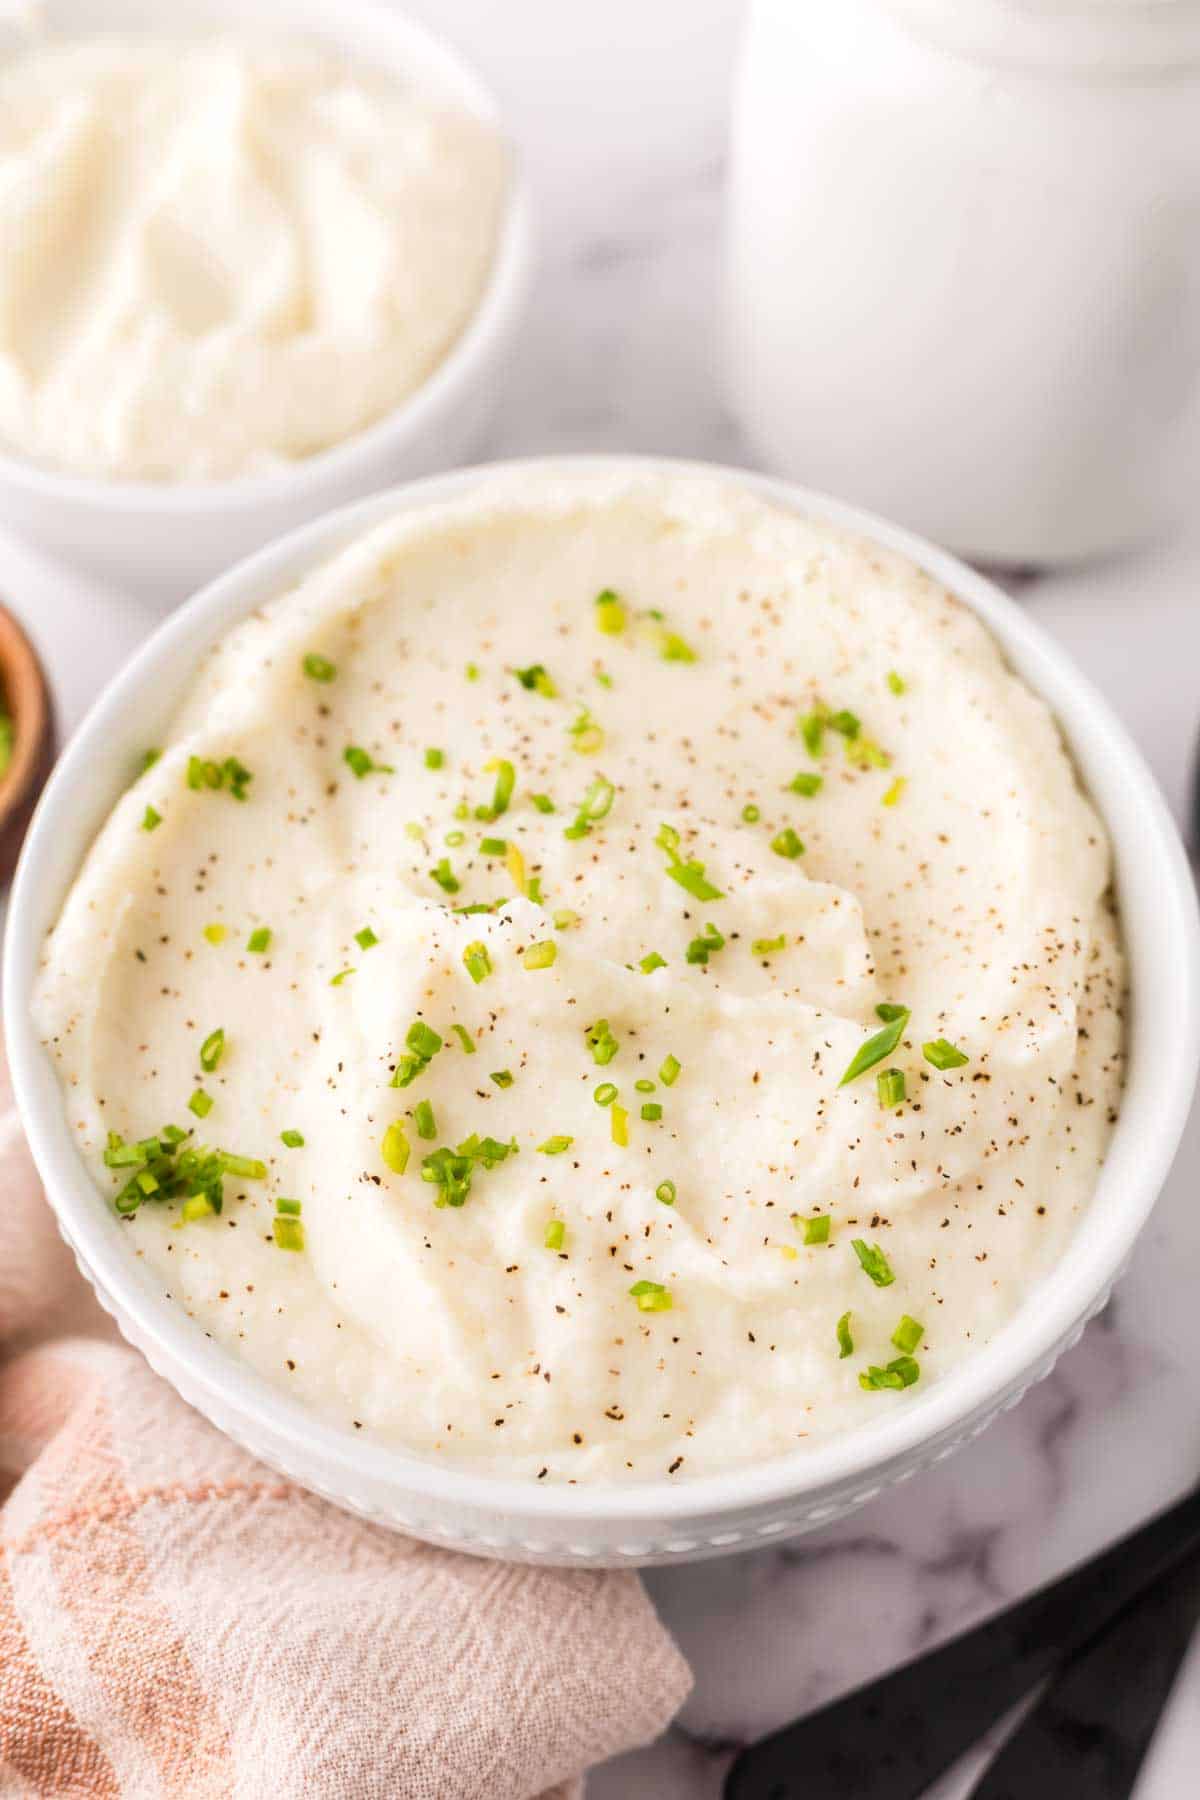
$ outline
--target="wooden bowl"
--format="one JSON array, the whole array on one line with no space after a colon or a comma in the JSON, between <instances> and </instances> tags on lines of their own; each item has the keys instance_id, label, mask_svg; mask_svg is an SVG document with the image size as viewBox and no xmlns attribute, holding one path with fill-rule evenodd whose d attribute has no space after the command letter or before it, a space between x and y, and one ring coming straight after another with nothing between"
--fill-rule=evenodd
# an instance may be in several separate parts
<instances>
[{"instance_id":1,"label":"wooden bowl","mask_svg":"<svg viewBox=\"0 0 1200 1800\"><path fill-rule=\"evenodd\" d=\"M0 605L0 703L12 721L13 739L10 759L0 779L0 882L11 878L30 817L53 764L55 753L55 733L51 697L38 657L20 624L8 610Z\"/></svg>"}]
</instances>

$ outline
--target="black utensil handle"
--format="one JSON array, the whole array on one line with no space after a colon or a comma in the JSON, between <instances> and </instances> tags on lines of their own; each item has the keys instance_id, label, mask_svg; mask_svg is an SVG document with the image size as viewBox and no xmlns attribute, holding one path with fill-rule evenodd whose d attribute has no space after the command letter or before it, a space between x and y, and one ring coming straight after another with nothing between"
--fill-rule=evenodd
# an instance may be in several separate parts
<instances>
[{"instance_id":1,"label":"black utensil handle","mask_svg":"<svg viewBox=\"0 0 1200 1800\"><path fill-rule=\"evenodd\" d=\"M1194 1554L1159 1578L1149 1590L1132 1603L1057 1674L1038 1703L1001 1750L970 1795L970 1800L1125 1800L1131 1797L1142 1763L1200 1618L1200 1555Z\"/></svg>"},{"instance_id":2,"label":"black utensil handle","mask_svg":"<svg viewBox=\"0 0 1200 1800\"><path fill-rule=\"evenodd\" d=\"M748 1747L736 1758L725 1783L725 1800L913 1800L1065 1656L1081 1648L1137 1595L1200 1544L1200 1489L1194 1492L1083 1565L938 1649Z\"/></svg>"}]
</instances>

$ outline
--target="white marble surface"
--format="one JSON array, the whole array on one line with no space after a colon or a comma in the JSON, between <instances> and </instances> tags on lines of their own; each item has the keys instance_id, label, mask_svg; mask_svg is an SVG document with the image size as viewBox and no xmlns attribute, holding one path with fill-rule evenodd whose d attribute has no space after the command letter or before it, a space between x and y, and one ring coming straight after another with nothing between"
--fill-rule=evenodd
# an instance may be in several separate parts
<instances>
[{"instance_id":1,"label":"white marble surface","mask_svg":"<svg viewBox=\"0 0 1200 1800\"><path fill-rule=\"evenodd\" d=\"M1200 1473L1200 1190L1200 1118L1194 1117L1172 1179L1114 1303L1049 1380L967 1452L833 1529L753 1556L652 1573L647 1584L696 1669L696 1692L662 1743L607 1766L591 1778L589 1800L699 1800L718 1795L729 1749L955 1630L1062 1568L1170 1499ZM541 276L528 331L487 456L555 449L635 449L752 462L720 398L716 331L726 87L741 7L735 0L608 0L603 8L564 5L561 0L414 0L412 8L471 52L503 96L529 162L540 210ZM1181 817L1200 708L1200 519L1192 533L1115 563L1021 582L1023 603L1073 651L1126 719ZM151 612L0 539L0 592L26 619L45 655L67 728L153 624ZM1196 1792L1200 1765L1200 1645L1191 1657L1138 1789L1138 1800L1179 1800ZM970 1781L961 1773L938 1788L938 1800L964 1796Z\"/></svg>"}]
</instances>

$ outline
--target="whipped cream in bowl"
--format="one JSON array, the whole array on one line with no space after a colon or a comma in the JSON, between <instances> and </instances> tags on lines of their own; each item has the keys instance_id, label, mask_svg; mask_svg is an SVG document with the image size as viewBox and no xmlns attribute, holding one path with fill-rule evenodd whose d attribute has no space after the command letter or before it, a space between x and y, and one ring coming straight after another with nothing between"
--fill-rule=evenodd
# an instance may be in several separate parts
<instances>
[{"instance_id":1,"label":"whipped cream in bowl","mask_svg":"<svg viewBox=\"0 0 1200 1800\"><path fill-rule=\"evenodd\" d=\"M1179 1042L1195 1058L1194 1000L1148 970L1141 881L1177 897L1175 949L1194 957L1194 920L1153 786L1096 701L1056 682L1055 655L985 583L876 523L752 477L620 460L446 477L322 524L208 590L126 677L120 755L66 837L35 831L14 914L8 970L33 1009L12 1047L18 1088L60 1217L133 1334L186 1393L255 1448L340 1498L425 1533L557 1557L688 1553L825 1517L978 1425L1071 1335L1107 1289L1171 1147L1182 1097L1138 1060L1147 1007L1182 1006ZM1143 855L1130 863L1119 799L1134 783ZM124 714L131 694L155 691L139 744ZM68 766L46 808L76 799ZM1099 756L1078 721L1100 712Z\"/></svg>"}]
</instances>

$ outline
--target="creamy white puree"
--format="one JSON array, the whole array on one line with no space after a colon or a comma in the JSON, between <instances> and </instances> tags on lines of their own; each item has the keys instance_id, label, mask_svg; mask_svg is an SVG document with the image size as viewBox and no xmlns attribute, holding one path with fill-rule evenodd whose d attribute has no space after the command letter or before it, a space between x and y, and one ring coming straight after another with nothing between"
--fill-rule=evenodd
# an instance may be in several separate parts
<instances>
[{"instance_id":1,"label":"creamy white puree","mask_svg":"<svg viewBox=\"0 0 1200 1800\"><path fill-rule=\"evenodd\" d=\"M462 501L395 517L240 626L206 659L157 763L117 802L47 944L36 1009L85 1156L105 1194L119 1185L101 1161L107 1131L138 1139L170 1120L269 1166L266 1181L226 1181L224 1213L178 1228L178 1207L145 1202L126 1225L130 1250L205 1330L322 1415L437 1458L556 1480L691 1475L783 1451L892 1415L990 1336L1066 1249L1101 1162L1120 1086L1122 975L1105 840L1044 705L1012 675L974 615L902 559L766 505L726 482L629 476L495 477ZM519 1154L476 1176L464 1206L437 1208L420 1159L475 1132L518 1141ZM844 1087L838 1081L888 1001L912 1008L902 1041L879 1067L905 1071L907 1103L882 1109L874 1069ZM915 1387L867 1392L859 1374L897 1359L891 1336L905 1313L922 1325ZM724 897L698 902L671 878L655 836L666 821ZM479 841L495 835L517 846L543 897L464 918L454 907L515 895L515 875ZM187 786L188 757L239 759L251 773L246 799ZM446 1040L411 1087L388 1085L416 1017ZM858 715L858 740L828 729L814 759L796 727L817 702ZM303 1201L304 1253L276 1249L271 1218L279 1195ZM563 835L599 774L615 785L611 811L582 838ZM494 823L473 816L493 795L496 757L514 765L512 803ZM385 1130L404 1120L412 1156L400 1176L380 1156ZM883 1250L895 1281L876 1287L851 1248L856 1237ZM593 1092L610 1079L629 1115L625 1148ZM944 1036L971 1060L939 1073L921 1046ZM643 1312L628 1290L645 1279L670 1293L671 1310ZM598 630L596 594L619 594L627 628ZM228 1045L215 1073L199 1068L200 1043L219 1025ZM829 1243L807 1246L790 1215L831 1219ZM619 1049L596 1064L585 1031L603 1017ZM476 986L463 963L470 943L486 945L493 971ZM704 965L685 958L711 921L725 941ZM347 745L392 768L355 778L343 757ZM511 670L541 664L556 693L527 689ZM306 677L301 660L315 651L337 667L331 682ZM411 1115L431 1102L437 1138L422 1143ZM553 966L527 969L525 951L554 943ZM771 848L789 826L806 848L793 858ZM666 660L667 632L695 651L696 661ZM214 1100L203 1122L186 1111L197 1085ZM798 771L823 777L815 796L789 791ZM430 875L443 857L459 887L448 894ZM841 1357L835 1326L847 1312L854 1352ZM551 1219L565 1225L562 1253L544 1247ZM604 737L571 733L584 706ZM265 955L245 948L257 927L273 933ZM575 1140L563 1155L538 1153L552 1135ZM658 1079L668 1054L682 1065L674 1086Z\"/></svg>"},{"instance_id":2,"label":"creamy white puree","mask_svg":"<svg viewBox=\"0 0 1200 1800\"><path fill-rule=\"evenodd\" d=\"M56 467L94 476L163 480L257 474L338 443L375 421L409 395L445 357L478 304L492 262L507 181L505 148L489 126L340 61L332 51L296 43L104 39L32 48L0 67L0 447Z\"/></svg>"}]
</instances>

